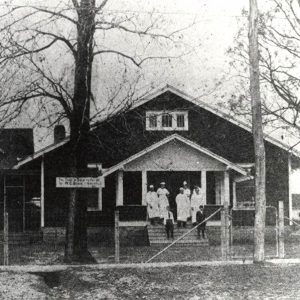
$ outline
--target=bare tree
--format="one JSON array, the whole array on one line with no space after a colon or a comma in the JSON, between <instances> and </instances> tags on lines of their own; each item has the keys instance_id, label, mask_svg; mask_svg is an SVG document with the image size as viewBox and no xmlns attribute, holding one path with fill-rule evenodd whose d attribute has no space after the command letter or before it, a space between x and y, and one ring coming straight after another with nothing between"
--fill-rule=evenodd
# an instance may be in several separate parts
<instances>
[{"instance_id":1,"label":"bare tree","mask_svg":"<svg viewBox=\"0 0 300 300\"><path fill-rule=\"evenodd\" d=\"M254 145L255 159L255 213L254 236L254 262L260 262L264 261L264 246L265 224L266 205L265 190L265 153L262 121L260 91L259 58L258 41L258 15L257 0L250 0L249 31L249 47L250 69L250 91L252 111L252 128Z\"/></svg>"},{"instance_id":2,"label":"bare tree","mask_svg":"<svg viewBox=\"0 0 300 300\"><path fill-rule=\"evenodd\" d=\"M91 125L91 119L97 118L99 111L95 110L92 118L90 114L91 106L97 101L92 91L93 66L95 57L105 55L113 55L119 57L123 61L127 61L139 68L150 59L167 59L170 55L127 52L120 48L115 48L103 45L102 35L117 31L119 36L129 35L134 41L139 40L148 44L156 42L164 48L168 43L177 44L183 29L166 32L160 28L164 25L159 14L157 18L151 13L141 18L138 13L115 14L104 8L108 6L108 0L97 1L93 0L64 0L50 5L17 5L12 1L5 6L6 10L1 17L1 49L0 62L2 69L3 92L0 101L0 112L5 120L10 121L26 111L31 110L37 113L37 120L48 119L55 123L65 119L69 122L71 151L68 164L70 176L87 176L87 165L86 148ZM87 246L87 200L79 190L70 189L69 208L66 237L65 260L84 260L89 257ZM128 108L128 103L124 102L124 106Z\"/></svg>"}]
</instances>

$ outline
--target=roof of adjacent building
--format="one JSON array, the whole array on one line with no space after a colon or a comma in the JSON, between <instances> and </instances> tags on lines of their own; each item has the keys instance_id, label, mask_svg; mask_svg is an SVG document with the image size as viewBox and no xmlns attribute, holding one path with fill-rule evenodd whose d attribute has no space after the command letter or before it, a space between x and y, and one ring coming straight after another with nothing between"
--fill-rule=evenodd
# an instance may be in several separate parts
<instances>
[{"instance_id":1,"label":"roof of adjacent building","mask_svg":"<svg viewBox=\"0 0 300 300\"><path fill-rule=\"evenodd\" d=\"M5 128L0 130L0 169L7 169L11 168L24 158L34 153L34 149L33 130L29 128Z\"/></svg>"}]
</instances>

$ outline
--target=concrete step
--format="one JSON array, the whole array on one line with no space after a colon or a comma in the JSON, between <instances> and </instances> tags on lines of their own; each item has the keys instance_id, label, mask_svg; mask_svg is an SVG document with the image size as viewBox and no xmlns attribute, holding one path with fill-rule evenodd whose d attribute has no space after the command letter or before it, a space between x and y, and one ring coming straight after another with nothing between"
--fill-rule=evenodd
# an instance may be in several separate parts
<instances>
[{"instance_id":1,"label":"concrete step","mask_svg":"<svg viewBox=\"0 0 300 300\"><path fill-rule=\"evenodd\" d=\"M177 242L174 246L176 245L181 246L187 246L191 245L200 246L208 246L209 244L207 239L203 240L200 240L195 239L191 240L181 240ZM164 238L166 239L152 241L151 244L152 245L170 244L176 239L168 239Z\"/></svg>"}]
</instances>

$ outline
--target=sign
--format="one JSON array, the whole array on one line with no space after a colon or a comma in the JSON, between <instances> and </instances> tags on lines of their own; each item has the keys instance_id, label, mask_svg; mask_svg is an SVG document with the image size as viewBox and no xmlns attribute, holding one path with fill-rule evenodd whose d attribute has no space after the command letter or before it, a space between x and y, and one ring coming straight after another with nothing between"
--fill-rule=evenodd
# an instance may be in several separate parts
<instances>
[{"instance_id":1,"label":"sign","mask_svg":"<svg viewBox=\"0 0 300 300\"><path fill-rule=\"evenodd\" d=\"M102 188L105 186L104 177L56 177L56 187L59 188Z\"/></svg>"}]
</instances>

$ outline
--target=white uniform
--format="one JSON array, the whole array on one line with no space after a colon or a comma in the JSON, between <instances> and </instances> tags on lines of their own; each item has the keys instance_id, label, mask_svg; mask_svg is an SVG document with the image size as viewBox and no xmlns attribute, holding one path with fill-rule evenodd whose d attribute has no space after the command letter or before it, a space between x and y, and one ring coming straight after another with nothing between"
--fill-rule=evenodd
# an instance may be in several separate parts
<instances>
[{"instance_id":1,"label":"white uniform","mask_svg":"<svg viewBox=\"0 0 300 300\"><path fill-rule=\"evenodd\" d=\"M191 215L191 208L190 201L191 197L190 199L191 194L191 190L188 188L184 188L184 194L187 196L188 200L189 210L188 215L189 213L188 217L192 216Z\"/></svg>"},{"instance_id":2,"label":"white uniform","mask_svg":"<svg viewBox=\"0 0 300 300\"><path fill-rule=\"evenodd\" d=\"M190 203L188 202L190 202L188 198L184 193L182 195L181 193L176 196L176 197L177 213L177 221L181 221L186 222L188 217L189 217Z\"/></svg>"},{"instance_id":3,"label":"white uniform","mask_svg":"<svg viewBox=\"0 0 300 300\"><path fill-rule=\"evenodd\" d=\"M200 190L198 195L195 190L191 198L191 205L192 219L192 223L196 223L196 214L199 209L200 204L201 205L204 205L204 201L202 192Z\"/></svg>"},{"instance_id":4,"label":"white uniform","mask_svg":"<svg viewBox=\"0 0 300 300\"><path fill-rule=\"evenodd\" d=\"M166 210L166 207L169 206L169 201L167 196L169 195L169 191L165 188L160 188L157 190L158 200L159 210L160 214L160 218L163 218Z\"/></svg>"},{"instance_id":5,"label":"white uniform","mask_svg":"<svg viewBox=\"0 0 300 300\"><path fill-rule=\"evenodd\" d=\"M148 216L151 220L151 218L159 217L159 213L158 200L157 193L154 191L148 191L146 195L146 199L147 207Z\"/></svg>"}]
</instances>

